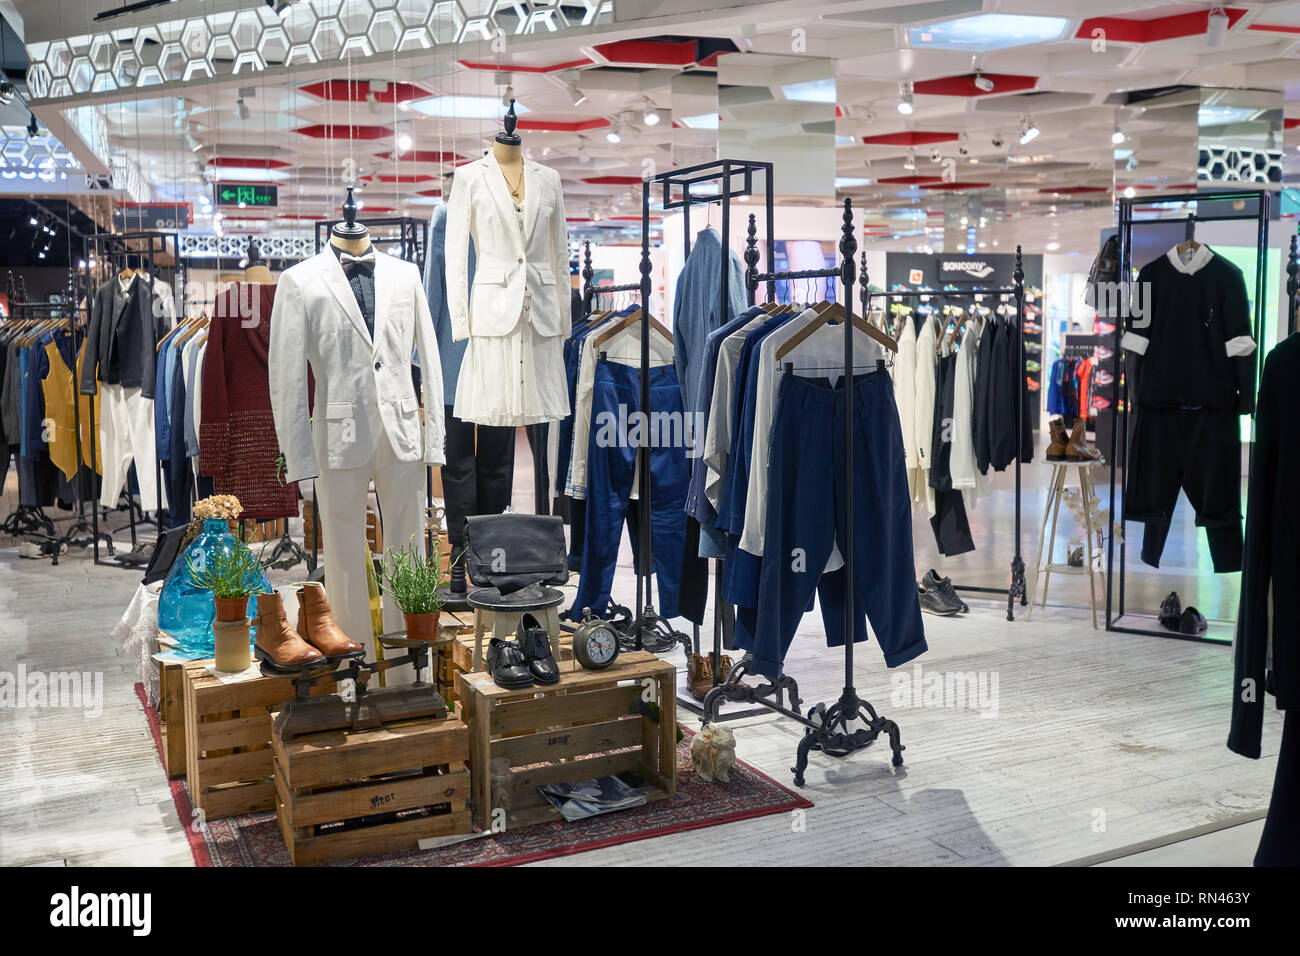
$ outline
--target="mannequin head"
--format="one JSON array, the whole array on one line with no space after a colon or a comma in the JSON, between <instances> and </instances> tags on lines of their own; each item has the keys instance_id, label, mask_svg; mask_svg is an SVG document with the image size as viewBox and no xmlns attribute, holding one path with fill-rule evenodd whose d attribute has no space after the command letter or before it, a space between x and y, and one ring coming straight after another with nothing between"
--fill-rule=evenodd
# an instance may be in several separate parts
<instances>
[{"instance_id":1,"label":"mannequin head","mask_svg":"<svg viewBox=\"0 0 1300 956\"><path fill-rule=\"evenodd\" d=\"M352 254L362 254L370 247L370 237L366 226L356 221L358 209L354 198L353 187L348 186L346 197L342 205L343 221L335 224L331 231L331 245Z\"/></svg>"},{"instance_id":2,"label":"mannequin head","mask_svg":"<svg viewBox=\"0 0 1300 956\"><path fill-rule=\"evenodd\" d=\"M509 106L503 120L503 129L496 134L495 143L506 146L519 147L522 142L521 137L516 133L517 121L515 110L515 99L511 98Z\"/></svg>"},{"instance_id":3,"label":"mannequin head","mask_svg":"<svg viewBox=\"0 0 1300 956\"><path fill-rule=\"evenodd\" d=\"M270 284L274 281L267 265L260 255L260 249L254 237L250 236L248 244L244 274L244 280L249 283Z\"/></svg>"}]
</instances>

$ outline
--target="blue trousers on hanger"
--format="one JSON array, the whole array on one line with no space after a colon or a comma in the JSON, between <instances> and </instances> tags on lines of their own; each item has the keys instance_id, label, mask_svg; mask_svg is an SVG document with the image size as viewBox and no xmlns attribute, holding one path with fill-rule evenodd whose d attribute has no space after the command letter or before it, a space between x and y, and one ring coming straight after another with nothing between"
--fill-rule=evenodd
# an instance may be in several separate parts
<instances>
[{"instance_id":1,"label":"blue trousers on hanger","mask_svg":"<svg viewBox=\"0 0 1300 956\"><path fill-rule=\"evenodd\" d=\"M602 360L598 361L594 384L587 473L588 491L583 559L573 614L580 617L584 607L603 615L609 603L623 525L627 523L634 554L639 554L640 528L628 521L630 501L635 472L636 446L631 435L634 412L644 411L656 422L642 427L651 427L650 468L650 506L653 566L657 586L656 610L666 618L678 616L678 593L686 532L684 507L689 480L689 467L683 435L682 397L673 366L649 369L650 408L640 408L640 369Z\"/></svg>"},{"instance_id":2,"label":"blue trousers on hanger","mask_svg":"<svg viewBox=\"0 0 1300 956\"><path fill-rule=\"evenodd\" d=\"M751 650L758 673L777 678L790 643L815 591L819 596L828 647L844 645L847 567L823 574L835 541L844 552L849 515L846 499L845 386L786 374L782 379L772 431L765 537ZM911 511L900 426L890 380L884 372L857 376L853 383L855 428L853 453L854 641L866 640L868 619L889 668L904 664L927 650L918 598L914 567Z\"/></svg>"}]
</instances>

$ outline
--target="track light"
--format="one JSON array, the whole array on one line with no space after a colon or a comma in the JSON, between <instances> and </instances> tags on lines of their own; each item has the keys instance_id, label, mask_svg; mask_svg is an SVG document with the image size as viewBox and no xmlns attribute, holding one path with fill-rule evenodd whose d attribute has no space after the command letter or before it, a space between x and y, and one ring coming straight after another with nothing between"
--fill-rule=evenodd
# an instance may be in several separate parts
<instances>
[{"instance_id":1,"label":"track light","mask_svg":"<svg viewBox=\"0 0 1300 956\"><path fill-rule=\"evenodd\" d=\"M571 96L572 105L577 106L581 105L586 102L588 96L578 87L576 72L569 72L561 81Z\"/></svg>"},{"instance_id":2,"label":"track light","mask_svg":"<svg viewBox=\"0 0 1300 956\"><path fill-rule=\"evenodd\" d=\"M900 97L897 105L897 109L900 114L907 115L911 115L914 111L914 100L911 82L906 81L900 84Z\"/></svg>"},{"instance_id":3,"label":"track light","mask_svg":"<svg viewBox=\"0 0 1300 956\"><path fill-rule=\"evenodd\" d=\"M409 122L399 122L396 131L395 144L398 155L404 154L412 148L413 140L411 135Z\"/></svg>"},{"instance_id":4,"label":"track light","mask_svg":"<svg viewBox=\"0 0 1300 956\"><path fill-rule=\"evenodd\" d=\"M502 96L502 104L503 108L509 109L512 102L516 100L515 92L512 85L507 85Z\"/></svg>"},{"instance_id":5,"label":"track light","mask_svg":"<svg viewBox=\"0 0 1300 956\"><path fill-rule=\"evenodd\" d=\"M1124 188L1123 194L1126 198L1133 199L1136 195L1136 190L1131 186Z\"/></svg>"},{"instance_id":6,"label":"track light","mask_svg":"<svg viewBox=\"0 0 1300 956\"><path fill-rule=\"evenodd\" d=\"M40 131L39 125L34 113L31 113L29 123L26 128L28 138L34 138L39 135Z\"/></svg>"},{"instance_id":7,"label":"track light","mask_svg":"<svg viewBox=\"0 0 1300 956\"><path fill-rule=\"evenodd\" d=\"M975 87L985 93L992 92L995 88L995 81L977 71L973 80Z\"/></svg>"},{"instance_id":8,"label":"track light","mask_svg":"<svg viewBox=\"0 0 1300 956\"><path fill-rule=\"evenodd\" d=\"M1126 139L1126 137L1123 131L1118 129L1112 134L1111 141L1113 145L1120 145L1124 143Z\"/></svg>"},{"instance_id":9,"label":"track light","mask_svg":"<svg viewBox=\"0 0 1300 956\"><path fill-rule=\"evenodd\" d=\"M1005 140L1003 136L1000 132L995 132L991 139L991 144L995 149L999 149L1003 148L1005 144Z\"/></svg>"},{"instance_id":10,"label":"track light","mask_svg":"<svg viewBox=\"0 0 1300 956\"><path fill-rule=\"evenodd\" d=\"M37 217L31 216L29 219L29 224L33 226L39 225L39 221Z\"/></svg>"},{"instance_id":11,"label":"track light","mask_svg":"<svg viewBox=\"0 0 1300 956\"><path fill-rule=\"evenodd\" d=\"M236 100L237 114L241 121L248 121L251 117L251 113L246 104L242 96Z\"/></svg>"},{"instance_id":12,"label":"track light","mask_svg":"<svg viewBox=\"0 0 1300 956\"><path fill-rule=\"evenodd\" d=\"M643 114L643 121L646 126L653 126L658 125L661 120L661 116L659 112L652 102L647 98L645 101L645 108Z\"/></svg>"},{"instance_id":13,"label":"track light","mask_svg":"<svg viewBox=\"0 0 1300 956\"><path fill-rule=\"evenodd\" d=\"M0 105L7 106L13 102L16 94L16 87L10 80L4 79L0 84Z\"/></svg>"},{"instance_id":14,"label":"track light","mask_svg":"<svg viewBox=\"0 0 1300 956\"><path fill-rule=\"evenodd\" d=\"M1214 48L1222 46L1226 38L1226 34L1230 24L1230 20L1222 5L1216 3L1211 7L1207 20L1207 27L1206 38L1207 46Z\"/></svg>"},{"instance_id":15,"label":"track light","mask_svg":"<svg viewBox=\"0 0 1300 956\"><path fill-rule=\"evenodd\" d=\"M611 126L606 134L606 140L612 144L617 144L621 142L621 136L618 130L617 124Z\"/></svg>"},{"instance_id":16,"label":"track light","mask_svg":"<svg viewBox=\"0 0 1300 956\"><path fill-rule=\"evenodd\" d=\"M373 90L366 92L365 99L369 112L377 115L380 111L380 105L374 91Z\"/></svg>"},{"instance_id":17,"label":"track light","mask_svg":"<svg viewBox=\"0 0 1300 956\"><path fill-rule=\"evenodd\" d=\"M909 148L902 167L906 170L916 170L916 165L914 150Z\"/></svg>"},{"instance_id":18,"label":"track light","mask_svg":"<svg viewBox=\"0 0 1300 956\"><path fill-rule=\"evenodd\" d=\"M1019 144L1025 145L1031 142L1038 137L1040 132L1029 117L1025 115L1022 119L1019 129Z\"/></svg>"},{"instance_id":19,"label":"track light","mask_svg":"<svg viewBox=\"0 0 1300 956\"><path fill-rule=\"evenodd\" d=\"M939 148L935 147L930 150L929 158L931 163L938 164L942 158Z\"/></svg>"}]
</instances>

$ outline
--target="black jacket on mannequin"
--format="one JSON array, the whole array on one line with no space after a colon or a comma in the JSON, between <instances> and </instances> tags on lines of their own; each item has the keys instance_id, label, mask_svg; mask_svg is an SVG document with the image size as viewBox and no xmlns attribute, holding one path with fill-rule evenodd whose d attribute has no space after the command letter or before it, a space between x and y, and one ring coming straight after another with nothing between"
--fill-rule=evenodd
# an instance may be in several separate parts
<instances>
[{"instance_id":1,"label":"black jacket on mannequin","mask_svg":"<svg viewBox=\"0 0 1300 956\"><path fill-rule=\"evenodd\" d=\"M1231 727L1227 747L1245 757L1258 758L1261 754L1262 727L1268 692L1274 693L1277 707L1287 713L1270 809L1255 865L1300 865L1300 720L1300 616L1294 598L1300 587L1300 501L1294 491L1300 484L1300 420L1294 415L1292 389L1300 377L1300 336L1293 335L1273 349L1266 359L1259 392L1255 440L1251 461L1240 601L1234 649L1234 678Z\"/></svg>"},{"instance_id":2,"label":"black jacket on mannequin","mask_svg":"<svg viewBox=\"0 0 1300 956\"><path fill-rule=\"evenodd\" d=\"M90 301L90 319L86 334L85 355L80 381L80 393L95 395L97 381L129 388L140 388L145 398L153 398L157 342L167 331L168 322L160 303L157 309L151 283L137 275L123 288L118 276L112 277L94 292Z\"/></svg>"}]
</instances>

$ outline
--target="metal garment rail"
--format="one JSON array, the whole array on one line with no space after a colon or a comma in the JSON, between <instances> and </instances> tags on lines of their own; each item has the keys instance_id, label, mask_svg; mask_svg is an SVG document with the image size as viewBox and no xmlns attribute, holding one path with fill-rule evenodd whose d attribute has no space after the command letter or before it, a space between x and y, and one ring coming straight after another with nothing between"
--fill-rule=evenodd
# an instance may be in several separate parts
<instances>
[{"instance_id":1,"label":"metal garment rail","mask_svg":"<svg viewBox=\"0 0 1300 956\"><path fill-rule=\"evenodd\" d=\"M1019 244L1016 248L1013 275L1013 286L988 289L975 288L958 290L875 292L870 290L866 267L865 250L862 259L862 287L861 294L863 314L869 313L871 300L879 298L895 299L931 297L956 298L982 296L1013 296L1016 304L1015 326L1018 357L1017 366L1017 387L1020 398L1016 408L1016 435L1017 453L1014 460L1015 489L1014 508L1014 550L1010 570L1009 587L1005 589L957 585L953 587L966 591L1008 595L1006 620L1014 621L1014 606L1018 598L1022 606L1028 603L1024 563L1021 548L1022 526L1022 459L1021 437L1023 432L1025 407L1028 399L1020 376L1025 365L1023 334L1024 301L1025 293L1022 248Z\"/></svg>"},{"instance_id":2,"label":"metal garment rail","mask_svg":"<svg viewBox=\"0 0 1300 956\"><path fill-rule=\"evenodd\" d=\"M848 520L841 549L845 563L844 687L838 700L831 704L819 703L810 708L806 717L798 712L798 691L794 681L784 674L771 683L754 689L740 684L746 663L735 667L727 683L714 687L705 698L704 724L710 722L722 700L752 702L779 713L803 725L805 732L797 749L795 765L792 769L795 784L802 787L810 751L816 750L841 759L872 744L882 733L889 735L893 767L903 764L900 730L895 722L878 715L871 703L859 697L854 686L854 522ZM853 492L852 469L855 426L853 376L853 287L857 278L853 255L857 251L851 199L845 198L839 246L841 261L838 268L799 271L757 273L758 256L751 213L750 243L745 253L747 287L752 297L761 282L768 282L770 289L776 281L821 278L838 278L842 284L844 343L846 512L853 515ZM791 707L782 706L779 702L783 690L790 694ZM860 720L865 726L850 732L849 723ZM887 374L881 360L876 371L868 374Z\"/></svg>"},{"instance_id":3,"label":"metal garment rail","mask_svg":"<svg viewBox=\"0 0 1300 956\"><path fill-rule=\"evenodd\" d=\"M1267 190L1223 190L1118 199L1120 250L1119 274L1122 278L1122 291L1126 292L1133 276L1132 239L1134 226L1184 224L1186 237L1191 238L1196 222L1235 221L1256 221L1256 270L1253 300L1253 337L1256 343L1256 384L1259 380L1265 349L1262 342L1267 293L1267 254L1272 193ZM1131 407L1128 377L1117 372L1111 390L1111 407L1117 409L1111 444L1109 502L1112 525L1124 526L1122 512L1116 509L1127 475L1129 422ZM1188 635L1170 631L1124 625L1125 603L1126 542L1121 534L1119 544L1119 586L1117 611L1114 602L1116 534L1112 531L1107 540L1106 601L1106 631L1147 635L1223 645L1227 642L1202 635ZM1229 202L1234 204L1253 199L1256 204L1254 213L1194 213L1168 218L1136 219L1133 207L1172 204ZM1111 317L1115 325L1113 343L1118 369L1123 369L1121 341L1125 330L1123 317L1125 310L1121 308L1121 316ZM1121 439L1126 442L1123 457L1119 454Z\"/></svg>"},{"instance_id":4,"label":"metal garment rail","mask_svg":"<svg viewBox=\"0 0 1300 956\"><path fill-rule=\"evenodd\" d=\"M1288 262L1286 269L1288 304L1287 314L1288 320L1288 335L1297 332L1298 318L1297 312L1300 307L1300 249L1298 249L1298 235L1293 234L1290 239ZM1296 229L1300 235L1300 225Z\"/></svg>"},{"instance_id":5,"label":"metal garment rail","mask_svg":"<svg viewBox=\"0 0 1300 956\"><path fill-rule=\"evenodd\" d=\"M181 306L177 311L177 322L183 317L185 276L180 254L179 233L146 231L125 233L95 233L85 238L85 257L89 286L86 301L88 323L91 299L95 294L101 282L111 280L135 259L147 276L152 288L157 260L167 255L169 242L174 269L172 290ZM154 519L149 519L143 511L145 503L141 500L139 518L128 481L126 485L131 545L134 551L138 545L137 523L154 524L161 535L161 524L163 485L161 465L155 450L156 511ZM99 543L101 536L108 541L107 548L110 559L115 553L110 535L100 530L98 501L91 506L93 545L93 563L140 572L140 566L101 559ZM91 451L90 472L97 473L96 441L89 442ZM95 420L96 396L89 396L89 404L92 427ZM78 469L85 464L81 456L81 444L77 441ZM95 358L88 356L84 360L93 363ZM78 378L76 391L79 396L80 383Z\"/></svg>"}]
</instances>

